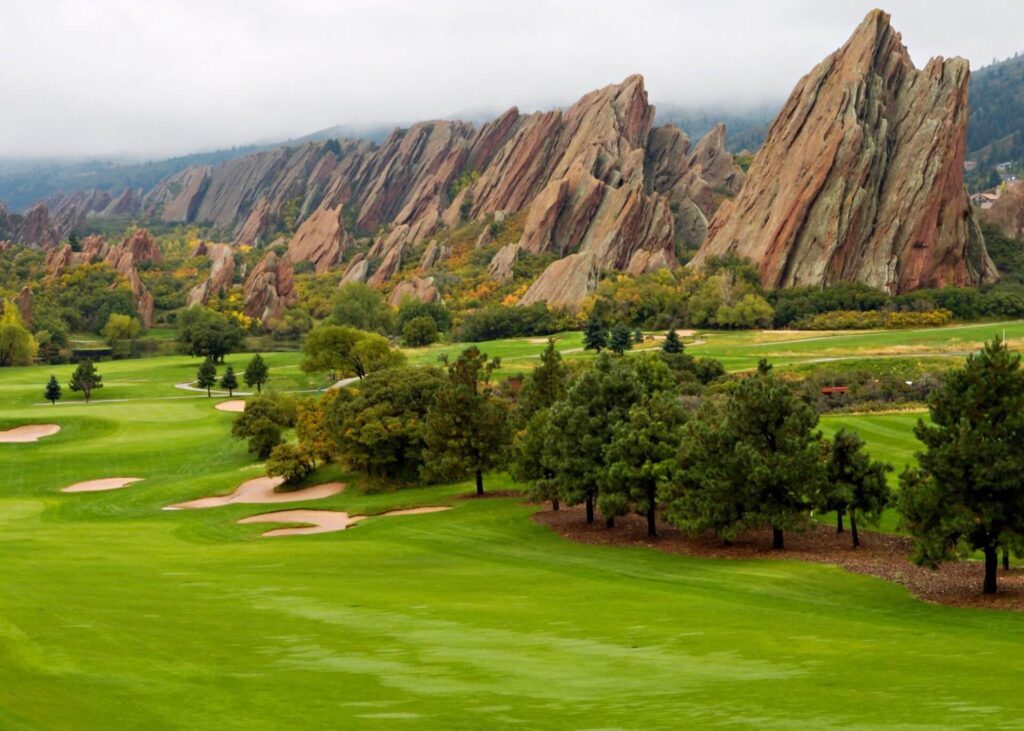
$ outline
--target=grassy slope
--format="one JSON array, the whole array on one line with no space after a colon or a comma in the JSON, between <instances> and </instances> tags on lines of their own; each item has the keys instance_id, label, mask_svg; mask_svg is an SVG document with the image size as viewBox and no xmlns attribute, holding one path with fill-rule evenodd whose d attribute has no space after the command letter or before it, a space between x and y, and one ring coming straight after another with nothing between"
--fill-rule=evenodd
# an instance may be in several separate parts
<instances>
[{"instance_id":1,"label":"grassy slope","mask_svg":"<svg viewBox=\"0 0 1024 731\"><path fill-rule=\"evenodd\" d=\"M368 512L411 505L452 504L453 512L367 521L351 532L271 540L257 538L264 525L238 526L234 520L282 506L233 506L203 511L161 511L170 502L226 491L261 470L227 434L231 417L170 387L190 377L197 363L181 357L101 365L109 384L97 397L145 400L36 407L42 385L52 368L8 369L0 372L0 423L58 421L64 431L35 445L0 445L0 630L0 726L16 728L149 727L246 728L305 726L478 728L521 724L527 727L838 726L891 724L1017 726L1024 722L1024 700L1017 691L1024 664L1024 616L925 606L894 585L812 564L696 560L656 553L570 544L528 520L531 509L513 500L453 501L466 485L367 495L358 490L302 506ZM827 417L825 431L845 422L861 428L875 453L896 461L906 453L913 416ZM141 476L147 481L117 492L65 495L58 488L71 482L103 476ZM273 371L279 385L308 386L294 368ZM295 356L279 355L270 364L294 366ZM526 345L504 344L512 358Z\"/></svg>"}]
</instances>

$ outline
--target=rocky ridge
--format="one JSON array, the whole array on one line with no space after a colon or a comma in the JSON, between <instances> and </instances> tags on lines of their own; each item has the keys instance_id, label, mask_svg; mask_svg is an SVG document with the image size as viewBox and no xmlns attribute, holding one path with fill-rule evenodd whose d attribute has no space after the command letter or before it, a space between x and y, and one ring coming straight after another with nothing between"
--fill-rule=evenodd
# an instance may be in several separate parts
<instances>
[{"instance_id":1,"label":"rocky ridge","mask_svg":"<svg viewBox=\"0 0 1024 731\"><path fill-rule=\"evenodd\" d=\"M711 223L708 240L692 263L699 267L711 256L735 254L756 262L764 287L822 286L840 281L856 281L897 294L923 287L976 285L997 278L962 182L968 114L967 97L969 70L967 60L934 58L921 70L916 69L886 13L871 11L849 40L800 81L773 124L737 198L722 205Z\"/></svg>"}]
</instances>

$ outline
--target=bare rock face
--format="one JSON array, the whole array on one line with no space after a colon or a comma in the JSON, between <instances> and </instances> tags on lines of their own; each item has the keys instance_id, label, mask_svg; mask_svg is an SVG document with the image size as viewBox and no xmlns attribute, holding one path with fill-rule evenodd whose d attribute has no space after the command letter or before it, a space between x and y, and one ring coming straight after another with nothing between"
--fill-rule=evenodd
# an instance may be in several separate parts
<instances>
[{"instance_id":1,"label":"bare rock face","mask_svg":"<svg viewBox=\"0 0 1024 731\"><path fill-rule=\"evenodd\" d=\"M162 253L152 235L145 229L138 229L130 235L121 243L121 247L126 249L132 253L135 262L144 262L161 263L163 259Z\"/></svg>"},{"instance_id":2,"label":"bare rock face","mask_svg":"<svg viewBox=\"0 0 1024 731\"><path fill-rule=\"evenodd\" d=\"M369 260L361 253L355 256L348 266L339 283L339 287L351 283L364 283L368 277L369 269Z\"/></svg>"},{"instance_id":3,"label":"bare rock face","mask_svg":"<svg viewBox=\"0 0 1024 731\"><path fill-rule=\"evenodd\" d=\"M52 249L58 246L60 239L59 234L52 225L48 208L45 204L39 204L30 209L25 215L15 239L19 243L35 248L46 250Z\"/></svg>"},{"instance_id":4,"label":"bare rock face","mask_svg":"<svg viewBox=\"0 0 1024 731\"><path fill-rule=\"evenodd\" d=\"M288 246L288 255L292 262L306 261L313 263L316 273L323 273L336 266L343 251L354 245L354 241L344 228L341 219L341 207L333 209L320 208L302 223Z\"/></svg>"},{"instance_id":5,"label":"bare rock face","mask_svg":"<svg viewBox=\"0 0 1024 731\"><path fill-rule=\"evenodd\" d=\"M112 199L106 207L101 213L102 216L133 216L137 215L142 211L143 203L143 190L130 188L124 190L120 195Z\"/></svg>"},{"instance_id":6,"label":"bare rock face","mask_svg":"<svg viewBox=\"0 0 1024 731\"><path fill-rule=\"evenodd\" d=\"M996 275L962 183L967 121L968 63L961 59L932 59L923 70L917 70L884 12L872 10L847 43L821 63L797 85L754 160L740 195L720 208L711 223L709 239L692 264L699 267L708 257L732 253L756 261L765 287L820 286L840 281L856 281L897 294L921 287L966 286L994 280Z\"/></svg>"},{"instance_id":7,"label":"bare rock face","mask_svg":"<svg viewBox=\"0 0 1024 731\"><path fill-rule=\"evenodd\" d=\"M190 290L186 303L187 307L207 304L210 298L220 294L230 288L234 275L235 270L234 251L229 244L201 242L192 256L206 256L211 260L211 267L209 276Z\"/></svg>"},{"instance_id":8,"label":"bare rock face","mask_svg":"<svg viewBox=\"0 0 1024 731\"><path fill-rule=\"evenodd\" d=\"M13 299L13 303L18 309L22 320L26 325L31 327L32 323L33 307L34 296L32 291L26 284Z\"/></svg>"},{"instance_id":9,"label":"bare rock face","mask_svg":"<svg viewBox=\"0 0 1024 731\"><path fill-rule=\"evenodd\" d=\"M369 279L367 283L374 288L380 288L398 272L401 267L405 249L405 247L401 245L388 251L374 273Z\"/></svg>"},{"instance_id":10,"label":"bare rock face","mask_svg":"<svg viewBox=\"0 0 1024 731\"><path fill-rule=\"evenodd\" d=\"M489 264L488 269L489 274L496 280L501 283L506 283L512 280L514 275L514 266L517 260L520 248L518 244L508 244L500 249L494 256Z\"/></svg>"},{"instance_id":11,"label":"bare rock face","mask_svg":"<svg viewBox=\"0 0 1024 731\"><path fill-rule=\"evenodd\" d=\"M388 300L389 305L396 307L400 306L403 301L409 299L414 299L424 303L436 302L441 300L441 296L434 283L432 278L425 278L416 277L400 282L396 285Z\"/></svg>"},{"instance_id":12,"label":"bare rock face","mask_svg":"<svg viewBox=\"0 0 1024 731\"><path fill-rule=\"evenodd\" d=\"M106 258L107 262L127 280L135 299L135 304L142 322L147 328L152 325L155 303L152 296L141 279L136 266L136 260L131 250L124 243L111 248Z\"/></svg>"},{"instance_id":13,"label":"bare rock face","mask_svg":"<svg viewBox=\"0 0 1024 731\"><path fill-rule=\"evenodd\" d=\"M429 270L447 257L449 252L448 247L439 244L436 240L432 240L428 244L423 253L419 262L418 267L421 272L425 272Z\"/></svg>"},{"instance_id":14,"label":"bare rock face","mask_svg":"<svg viewBox=\"0 0 1024 731\"><path fill-rule=\"evenodd\" d=\"M725 146L726 129L724 124L718 124L703 137L694 149L689 161L689 168L712 188L722 189L734 195L739 193L745 180L745 175L735 162L731 154L726 151Z\"/></svg>"},{"instance_id":15,"label":"bare rock face","mask_svg":"<svg viewBox=\"0 0 1024 731\"><path fill-rule=\"evenodd\" d=\"M248 276L244 284L244 312L247 316L259 319L265 326L273 320L280 319L288 305L292 303L296 296L294 288L292 265L287 253L279 259L273 252L268 252Z\"/></svg>"},{"instance_id":16,"label":"bare rock face","mask_svg":"<svg viewBox=\"0 0 1024 731\"><path fill-rule=\"evenodd\" d=\"M591 253L577 253L565 257L552 263L530 287L518 303L524 306L544 301L552 308L573 308L579 305L580 301L596 288L600 274L595 255Z\"/></svg>"}]
</instances>

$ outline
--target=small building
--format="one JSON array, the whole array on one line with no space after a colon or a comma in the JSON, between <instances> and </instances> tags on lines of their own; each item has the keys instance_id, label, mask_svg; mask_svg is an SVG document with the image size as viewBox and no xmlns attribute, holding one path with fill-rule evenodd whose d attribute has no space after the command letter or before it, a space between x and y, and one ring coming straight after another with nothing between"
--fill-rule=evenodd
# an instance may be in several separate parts
<instances>
[{"instance_id":1,"label":"small building","mask_svg":"<svg viewBox=\"0 0 1024 731\"><path fill-rule=\"evenodd\" d=\"M970 199L972 204L973 205L983 210L990 209L1000 197L997 193L987 192L973 194Z\"/></svg>"},{"instance_id":2,"label":"small building","mask_svg":"<svg viewBox=\"0 0 1024 731\"><path fill-rule=\"evenodd\" d=\"M822 395L832 396L845 394L849 391L848 387L842 386L828 386L820 388L820 391Z\"/></svg>"}]
</instances>

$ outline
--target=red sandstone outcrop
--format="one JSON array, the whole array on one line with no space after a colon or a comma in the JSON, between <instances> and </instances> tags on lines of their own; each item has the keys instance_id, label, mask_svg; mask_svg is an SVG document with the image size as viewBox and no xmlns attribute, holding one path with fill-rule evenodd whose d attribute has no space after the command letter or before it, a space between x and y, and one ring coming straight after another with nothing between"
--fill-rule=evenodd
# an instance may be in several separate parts
<instances>
[{"instance_id":1,"label":"red sandstone outcrop","mask_svg":"<svg viewBox=\"0 0 1024 731\"><path fill-rule=\"evenodd\" d=\"M426 272L445 259L449 253L448 247L440 244L435 240L429 242L422 255L419 262L418 267L421 272Z\"/></svg>"},{"instance_id":2,"label":"red sandstone outcrop","mask_svg":"<svg viewBox=\"0 0 1024 731\"><path fill-rule=\"evenodd\" d=\"M22 321L28 326L32 325L34 295L31 289L26 284L13 299L13 304L18 308Z\"/></svg>"},{"instance_id":3,"label":"red sandstone outcrop","mask_svg":"<svg viewBox=\"0 0 1024 731\"><path fill-rule=\"evenodd\" d=\"M1018 183L1005 191L990 209L980 212L982 220L995 226L1005 235L1012 238L1020 238L1024 233L1024 183Z\"/></svg>"},{"instance_id":4,"label":"red sandstone outcrop","mask_svg":"<svg viewBox=\"0 0 1024 731\"><path fill-rule=\"evenodd\" d=\"M138 229L125 238L119 246L130 251L136 263L146 262L159 263L163 261L162 253L152 235L145 229Z\"/></svg>"},{"instance_id":5,"label":"red sandstone outcrop","mask_svg":"<svg viewBox=\"0 0 1024 731\"><path fill-rule=\"evenodd\" d=\"M25 215L16 234L15 241L30 247L46 250L53 249L59 244L60 238L59 234L52 225L48 207L44 204L38 204L30 209Z\"/></svg>"},{"instance_id":6,"label":"red sandstone outcrop","mask_svg":"<svg viewBox=\"0 0 1024 731\"><path fill-rule=\"evenodd\" d=\"M595 255L591 253L578 253L569 255L552 263L531 286L520 301L519 305L528 305L545 301L551 308L573 308L585 297L596 288L600 274Z\"/></svg>"},{"instance_id":7,"label":"red sandstone outcrop","mask_svg":"<svg viewBox=\"0 0 1024 731\"><path fill-rule=\"evenodd\" d=\"M355 242L344 228L341 218L341 207L333 208L320 208L308 217L297 230L288 247L288 255L293 263L303 261L312 263L316 273L323 273L336 266L340 259L342 252L354 246Z\"/></svg>"},{"instance_id":8,"label":"red sandstone outcrop","mask_svg":"<svg viewBox=\"0 0 1024 731\"><path fill-rule=\"evenodd\" d=\"M292 264L287 254L279 258L272 252L268 252L248 276L244 284L245 299L244 304L244 311L247 316L257 318L265 325L281 317L286 309L294 300L296 296L294 288Z\"/></svg>"},{"instance_id":9,"label":"red sandstone outcrop","mask_svg":"<svg viewBox=\"0 0 1024 731\"><path fill-rule=\"evenodd\" d=\"M520 248L519 244L507 244L496 253L489 264L488 269L489 274L496 280L501 283L506 283L512 280L514 275L514 266L517 260Z\"/></svg>"},{"instance_id":10,"label":"red sandstone outcrop","mask_svg":"<svg viewBox=\"0 0 1024 731\"><path fill-rule=\"evenodd\" d=\"M110 202L102 211L100 215L105 216L133 216L137 215L142 211L143 203L143 190L130 188L125 190L118 196L110 201Z\"/></svg>"},{"instance_id":11,"label":"red sandstone outcrop","mask_svg":"<svg viewBox=\"0 0 1024 731\"><path fill-rule=\"evenodd\" d=\"M211 261L211 267L208 277L191 289L186 301L186 307L207 304L211 297L216 296L230 288L234 277L235 270L234 251L229 244L200 242L192 256L205 256Z\"/></svg>"},{"instance_id":12,"label":"red sandstone outcrop","mask_svg":"<svg viewBox=\"0 0 1024 731\"><path fill-rule=\"evenodd\" d=\"M856 281L897 294L921 287L962 286L995 280L996 274L963 186L962 173L966 143L968 63L961 59L932 59L923 70L916 69L886 13L872 10L847 43L800 80L751 165L745 185L736 200L722 204L711 225L709 239L693 263L699 267L708 257L732 253L755 261L765 287L820 286L839 281Z\"/></svg>"},{"instance_id":13,"label":"red sandstone outcrop","mask_svg":"<svg viewBox=\"0 0 1024 731\"><path fill-rule=\"evenodd\" d=\"M400 245L387 251L374 273L367 282L371 287L380 288L398 272L401 267L402 261L405 251L404 245Z\"/></svg>"},{"instance_id":14,"label":"red sandstone outcrop","mask_svg":"<svg viewBox=\"0 0 1024 731\"><path fill-rule=\"evenodd\" d=\"M369 271L369 261L364 254L358 253L349 264L339 283L339 287L351 283L364 283L368 277Z\"/></svg>"},{"instance_id":15,"label":"red sandstone outcrop","mask_svg":"<svg viewBox=\"0 0 1024 731\"><path fill-rule=\"evenodd\" d=\"M404 300L413 299L423 303L440 302L441 296L434 283L432 278L413 277L412 279L399 282L395 287L388 300L389 305L399 307Z\"/></svg>"}]
</instances>

